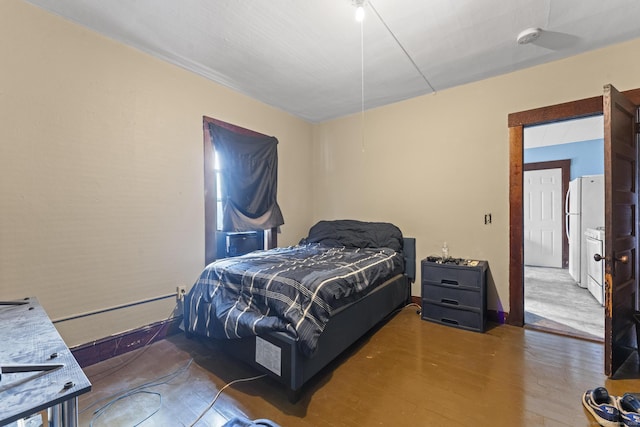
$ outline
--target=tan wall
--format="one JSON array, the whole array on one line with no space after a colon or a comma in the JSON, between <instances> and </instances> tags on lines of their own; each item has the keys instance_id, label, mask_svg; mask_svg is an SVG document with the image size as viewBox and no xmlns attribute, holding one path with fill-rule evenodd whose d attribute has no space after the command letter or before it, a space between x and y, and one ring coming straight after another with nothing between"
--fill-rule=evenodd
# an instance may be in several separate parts
<instances>
[{"instance_id":1,"label":"tan wall","mask_svg":"<svg viewBox=\"0 0 640 427\"><path fill-rule=\"evenodd\" d=\"M416 237L418 258L439 254L444 240L448 243L451 257L487 259L490 265L489 308L509 311L508 271L509 267L509 151L507 117L509 113L600 95L604 84L612 82L620 91L640 87L640 57L634 53L640 51L640 39L630 42L525 70L405 101L366 112L362 121L360 113L314 126L314 218L354 218L389 221L398 225L406 235ZM493 224L484 226L484 213L492 213ZM416 284L412 293L419 296L420 290Z\"/></svg>"},{"instance_id":2,"label":"tan wall","mask_svg":"<svg viewBox=\"0 0 640 427\"><path fill-rule=\"evenodd\" d=\"M192 285L204 264L203 163L202 116L211 116L279 138L279 199L286 221L278 240L283 245L295 243L309 230L311 215L311 124L80 27L18 0L0 1L0 227L0 298L4 300L36 295L52 319L172 293L178 284ZM176 306L174 298L56 325L70 347L167 318Z\"/></svg>"},{"instance_id":3,"label":"tan wall","mask_svg":"<svg viewBox=\"0 0 640 427\"><path fill-rule=\"evenodd\" d=\"M192 284L204 264L202 116L206 115L279 137L279 200L287 221L279 238L280 245L295 244L315 220L335 218L394 221L409 236L417 237L419 258L437 253L446 239L452 256L487 259L490 264L489 307L508 312L508 146L507 117L509 113L601 94L603 84L612 83L621 90L640 87L639 40L369 111L362 122L359 114L321 124L313 125L16 0L0 1L0 231L0 300L36 295L53 319L174 292L176 284ZM172 299L56 325L69 345L73 346L168 317L177 306ZM484 213L493 214L493 225L483 226Z\"/></svg>"}]
</instances>

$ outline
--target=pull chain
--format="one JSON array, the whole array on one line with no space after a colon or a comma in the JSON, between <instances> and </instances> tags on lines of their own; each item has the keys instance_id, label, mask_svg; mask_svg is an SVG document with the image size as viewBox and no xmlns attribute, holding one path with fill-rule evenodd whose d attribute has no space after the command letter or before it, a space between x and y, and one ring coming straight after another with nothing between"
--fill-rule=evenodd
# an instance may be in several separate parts
<instances>
[{"instance_id":1,"label":"pull chain","mask_svg":"<svg viewBox=\"0 0 640 427\"><path fill-rule=\"evenodd\" d=\"M364 101L365 101L364 88L364 33L363 29L364 25L364 19L360 22L361 42L361 140L361 150L364 154L365 150L364 123L364 110L365 106Z\"/></svg>"}]
</instances>

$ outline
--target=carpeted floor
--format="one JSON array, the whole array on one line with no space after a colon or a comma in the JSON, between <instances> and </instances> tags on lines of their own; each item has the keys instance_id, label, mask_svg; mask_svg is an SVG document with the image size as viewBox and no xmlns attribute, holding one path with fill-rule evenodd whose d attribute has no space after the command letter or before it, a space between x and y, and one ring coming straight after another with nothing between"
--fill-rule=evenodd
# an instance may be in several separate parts
<instances>
[{"instance_id":1,"label":"carpeted floor","mask_svg":"<svg viewBox=\"0 0 640 427\"><path fill-rule=\"evenodd\" d=\"M583 338L598 340L602 341L604 337L604 309L586 289L581 288L574 282L566 269L535 267L525 266L525 325L531 326Z\"/></svg>"}]
</instances>

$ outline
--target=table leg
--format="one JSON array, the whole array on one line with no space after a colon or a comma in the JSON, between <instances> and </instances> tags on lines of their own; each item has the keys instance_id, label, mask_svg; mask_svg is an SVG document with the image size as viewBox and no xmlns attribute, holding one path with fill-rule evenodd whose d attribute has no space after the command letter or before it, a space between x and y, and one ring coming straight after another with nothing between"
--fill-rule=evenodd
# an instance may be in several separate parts
<instances>
[{"instance_id":1,"label":"table leg","mask_svg":"<svg viewBox=\"0 0 640 427\"><path fill-rule=\"evenodd\" d=\"M62 407L64 427L77 427L78 421L77 396L73 398L68 400L62 403Z\"/></svg>"},{"instance_id":2,"label":"table leg","mask_svg":"<svg viewBox=\"0 0 640 427\"><path fill-rule=\"evenodd\" d=\"M77 396L50 408L51 410L51 417L50 421L52 427L77 427L78 423Z\"/></svg>"}]
</instances>

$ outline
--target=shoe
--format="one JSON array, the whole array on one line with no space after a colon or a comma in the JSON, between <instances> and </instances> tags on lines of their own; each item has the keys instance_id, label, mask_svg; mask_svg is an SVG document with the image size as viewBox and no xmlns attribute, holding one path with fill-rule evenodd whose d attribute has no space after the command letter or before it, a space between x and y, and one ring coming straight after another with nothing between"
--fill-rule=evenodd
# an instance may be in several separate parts
<instances>
[{"instance_id":1,"label":"shoe","mask_svg":"<svg viewBox=\"0 0 640 427\"><path fill-rule=\"evenodd\" d=\"M601 426L610 427L618 427L620 424L620 414L617 405L617 399L609 395L605 387L598 387L592 390L588 390L583 394L582 401L584 406L593 416Z\"/></svg>"},{"instance_id":2,"label":"shoe","mask_svg":"<svg viewBox=\"0 0 640 427\"><path fill-rule=\"evenodd\" d=\"M620 415L620 420L624 426L640 427L640 401L633 394L625 393L622 397L617 400L617 405Z\"/></svg>"}]
</instances>

